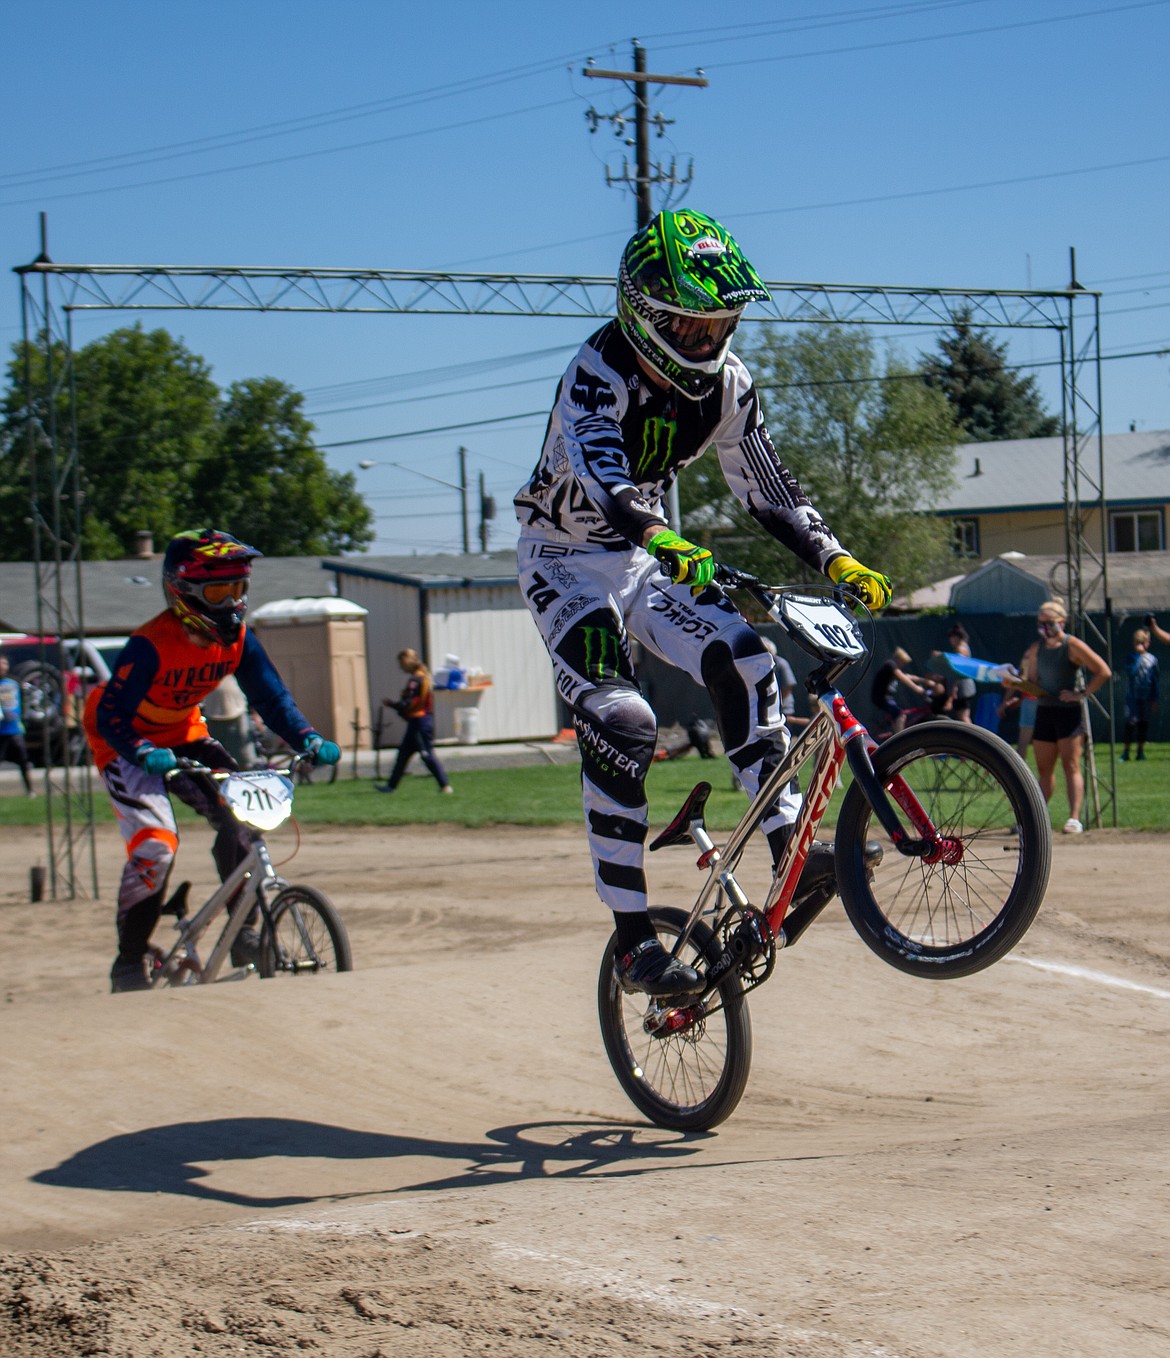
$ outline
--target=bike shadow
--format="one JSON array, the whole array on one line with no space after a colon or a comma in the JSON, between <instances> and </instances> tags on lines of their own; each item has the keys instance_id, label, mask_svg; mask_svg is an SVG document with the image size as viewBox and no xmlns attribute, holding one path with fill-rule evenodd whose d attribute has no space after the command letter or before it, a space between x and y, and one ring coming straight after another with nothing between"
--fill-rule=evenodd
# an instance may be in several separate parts
<instances>
[{"instance_id":1,"label":"bike shadow","mask_svg":"<svg viewBox=\"0 0 1170 1358\"><path fill-rule=\"evenodd\" d=\"M461 1141L361 1131L336 1125L282 1118L244 1117L176 1123L118 1135L83 1148L56 1166L31 1175L31 1182L57 1187L129 1193L167 1193L255 1208L285 1207L387 1192L434 1191L551 1177L609 1177L640 1173L695 1154L712 1133L680 1133L647 1126L585 1122L524 1123L488 1130L481 1141ZM271 1159L392 1160L413 1157L459 1163L460 1168L446 1175L390 1190L270 1196L227 1190L210 1183L208 1163Z\"/></svg>"}]
</instances>

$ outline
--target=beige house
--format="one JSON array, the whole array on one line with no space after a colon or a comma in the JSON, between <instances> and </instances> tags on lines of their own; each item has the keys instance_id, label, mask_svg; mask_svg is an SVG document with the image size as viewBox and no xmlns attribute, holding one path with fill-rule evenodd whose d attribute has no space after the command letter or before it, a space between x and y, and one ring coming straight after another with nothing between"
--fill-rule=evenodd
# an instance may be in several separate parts
<instances>
[{"instance_id":1,"label":"beige house","mask_svg":"<svg viewBox=\"0 0 1170 1358\"><path fill-rule=\"evenodd\" d=\"M962 445L960 449L957 484L951 495L934 510L953 522L956 556L966 560L983 560L1019 552L1029 557L1064 554L1065 547L1063 439L1055 437ZM1105 547L1111 555L1167 550L1167 511L1170 506L1170 430L1104 435ZM1082 483L1081 494L1085 537L1093 543L1101 541L1100 510L1089 505L1097 499L1096 439L1088 445L1083 461L1090 462L1091 485Z\"/></svg>"}]
</instances>

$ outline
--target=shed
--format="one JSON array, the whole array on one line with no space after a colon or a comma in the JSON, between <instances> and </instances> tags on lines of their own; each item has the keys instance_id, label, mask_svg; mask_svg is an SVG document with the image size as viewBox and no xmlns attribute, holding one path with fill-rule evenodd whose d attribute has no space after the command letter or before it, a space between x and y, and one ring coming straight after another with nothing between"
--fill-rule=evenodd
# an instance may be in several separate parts
<instances>
[{"instance_id":1,"label":"shed","mask_svg":"<svg viewBox=\"0 0 1170 1358\"><path fill-rule=\"evenodd\" d=\"M950 606L961 615L986 614L1006 615L1032 613L1053 591L1022 561L1018 564L1011 559L994 558L953 584L950 593Z\"/></svg>"},{"instance_id":2,"label":"shed","mask_svg":"<svg viewBox=\"0 0 1170 1358\"><path fill-rule=\"evenodd\" d=\"M560 730L550 661L519 589L515 553L509 551L481 555L393 557L330 558L321 565L337 576L342 593L369 610L367 633L370 691L375 704L400 692L404 681L396 655L407 646L416 650L432 672L445 668L448 656L456 656L465 671L490 676L491 686L476 690L436 690L435 727L437 740L456 736L456 713L460 706L478 705L477 735L480 741L544 739ZM401 727L390 727L382 744L395 744Z\"/></svg>"},{"instance_id":3,"label":"shed","mask_svg":"<svg viewBox=\"0 0 1170 1358\"><path fill-rule=\"evenodd\" d=\"M366 609L349 600L333 597L274 599L252 612L250 622L305 715L324 736L344 747L365 746L370 728L370 701L367 671Z\"/></svg>"}]
</instances>

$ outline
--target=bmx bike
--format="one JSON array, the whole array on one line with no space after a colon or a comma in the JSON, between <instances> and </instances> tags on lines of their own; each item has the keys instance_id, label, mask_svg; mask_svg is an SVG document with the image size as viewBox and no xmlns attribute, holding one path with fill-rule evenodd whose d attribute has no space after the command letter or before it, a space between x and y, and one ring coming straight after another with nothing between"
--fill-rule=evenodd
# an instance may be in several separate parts
<instances>
[{"instance_id":1,"label":"bmx bike","mask_svg":"<svg viewBox=\"0 0 1170 1358\"><path fill-rule=\"evenodd\" d=\"M254 969L263 978L352 971L352 954L345 926L334 904L316 887L289 884L274 869L263 834L283 824L292 814L296 760L310 760L310 755L299 755L288 773L272 770L221 772L184 758L166 776L167 780L179 774L204 780L234 819L249 829L250 847L245 858L192 917L188 915L189 882L182 882L160 912L174 917L179 936L169 950L150 947L152 986L207 984L217 981L238 934L258 908L260 944L255 967L233 968L229 975L241 979ZM204 962L197 947L221 914L228 914L220 934Z\"/></svg>"},{"instance_id":2,"label":"bmx bike","mask_svg":"<svg viewBox=\"0 0 1170 1358\"><path fill-rule=\"evenodd\" d=\"M720 566L715 581L749 594L802 650L821 663L806 678L814 713L720 849L703 823L711 784L700 782L649 849L689 843L699 848L698 866L707 876L691 909L651 906L651 919L666 949L699 972L706 986L697 997L652 998L622 989L615 969L616 933L605 948L597 987L600 1024L608 1059L626 1095L655 1125L678 1130L706 1130L730 1116L745 1090L751 1064L752 1033L746 995L771 976L780 950L794 945L837 891L855 931L880 958L907 974L939 979L968 976L1004 957L1023 937L1043 900L1051 865L1051 830L1043 796L1027 767L1004 741L977 727L942 720L904 730L879 745L850 710L836 684L844 672L870 653L848 605L857 601L841 589L768 586L753 576ZM760 906L754 906L734 874L779 791L810 766L802 809ZM838 814L834 846L836 879L793 898L811 845L847 762L853 777ZM883 850L881 862L873 865L872 837Z\"/></svg>"}]
</instances>

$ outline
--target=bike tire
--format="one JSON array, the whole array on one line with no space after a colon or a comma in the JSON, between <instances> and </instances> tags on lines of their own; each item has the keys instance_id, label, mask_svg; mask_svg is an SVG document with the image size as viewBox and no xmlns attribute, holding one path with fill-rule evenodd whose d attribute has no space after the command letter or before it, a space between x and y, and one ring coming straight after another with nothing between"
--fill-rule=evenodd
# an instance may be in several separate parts
<instances>
[{"instance_id":1,"label":"bike tire","mask_svg":"<svg viewBox=\"0 0 1170 1358\"><path fill-rule=\"evenodd\" d=\"M682 1031L661 1038L645 1032L644 1022L657 1003L645 995L626 993L616 981L617 933L610 938L602 959L598 987L599 1020L606 1053L620 1085L637 1108L656 1126L681 1131L704 1131L724 1121L736 1109L745 1088L751 1064L752 1040L750 1017L738 977L732 972L715 992L721 1008ZM718 958L722 950L709 926L698 921L681 955L684 961L692 963L701 958L709 964ZM688 914L676 908L654 907L649 914L663 945L671 949L685 926Z\"/></svg>"},{"instance_id":2,"label":"bike tire","mask_svg":"<svg viewBox=\"0 0 1170 1358\"><path fill-rule=\"evenodd\" d=\"M839 891L847 916L865 943L887 963L906 973L941 979L963 977L983 970L1010 952L1026 933L1043 899L1051 867L1051 830L1044 798L1030 770L1007 744L983 729L955 722L930 722L895 735L875 752L872 763L884 787L897 773L906 781L940 833L962 842L959 862L934 864L900 854L893 847L856 782L847 791L838 820L835 845ZM867 871L863 856L866 838L876 838L886 851L882 862L873 872Z\"/></svg>"},{"instance_id":3,"label":"bike tire","mask_svg":"<svg viewBox=\"0 0 1170 1358\"><path fill-rule=\"evenodd\" d=\"M262 929L258 970L262 978L331 972L347 972L353 969L352 954L347 932L338 910L322 892L309 886L291 886L282 890L273 901L270 922L266 921Z\"/></svg>"}]
</instances>

